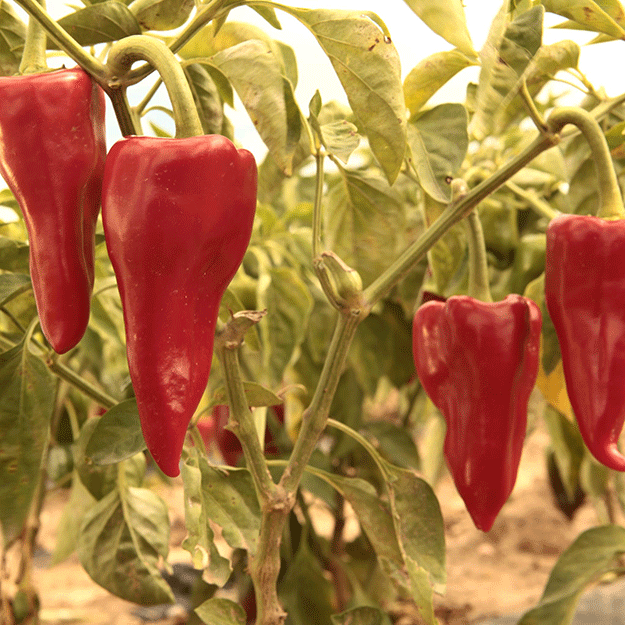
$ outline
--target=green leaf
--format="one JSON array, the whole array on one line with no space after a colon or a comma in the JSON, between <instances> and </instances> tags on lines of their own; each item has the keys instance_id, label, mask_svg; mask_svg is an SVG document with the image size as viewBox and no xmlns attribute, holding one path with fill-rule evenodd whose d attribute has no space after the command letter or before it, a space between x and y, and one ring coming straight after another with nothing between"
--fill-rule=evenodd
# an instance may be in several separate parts
<instances>
[{"instance_id":1,"label":"green leaf","mask_svg":"<svg viewBox=\"0 0 625 625\"><path fill-rule=\"evenodd\" d=\"M559 472L562 479L563 485L569 500L573 501L580 479L580 472L585 453L585 447L577 426L551 405L547 404L543 416L548 429L550 438Z\"/></svg>"},{"instance_id":2,"label":"green leaf","mask_svg":"<svg viewBox=\"0 0 625 625\"><path fill-rule=\"evenodd\" d=\"M247 620L246 614L243 608L235 602L222 598L213 597L203 603L194 610L197 615L202 621L208 625L245 625Z\"/></svg>"},{"instance_id":3,"label":"green leaf","mask_svg":"<svg viewBox=\"0 0 625 625\"><path fill-rule=\"evenodd\" d=\"M170 603L174 601L173 593L158 570L159 559L168 557L169 521L167 507L163 500L150 490L131 487L122 491L114 490L88 510L84 518L78 543L78 553L81 564L95 582L118 597L143 605Z\"/></svg>"},{"instance_id":4,"label":"green leaf","mask_svg":"<svg viewBox=\"0 0 625 625\"><path fill-rule=\"evenodd\" d=\"M534 97L550 82L559 71L578 67L580 49L578 44L569 40L564 40L550 45L541 46L528 66L523 73L521 79L525 81L530 95ZM506 128L516 120L520 120L527 115L527 107L518 93L520 85L520 80L515 87L502 102L497 114L495 131L504 132Z\"/></svg>"},{"instance_id":5,"label":"green leaf","mask_svg":"<svg viewBox=\"0 0 625 625\"><path fill-rule=\"evenodd\" d=\"M416 114L431 97L456 74L467 67L477 65L476 61L469 58L459 50L454 50L438 52L427 57L418 63L405 78L403 86L406 105L412 115Z\"/></svg>"},{"instance_id":6,"label":"green leaf","mask_svg":"<svg viewBox=\"0 0 625 625\"><path fill-rule=\"evenodd\" d=\"M41 469L42 458L48 436L49 423L55 406L56 378L51 374L43 361L32 353L24 341L15 347L0 354L0 431L2 435L0 445L0 523L5 546L18 536L28 513Z\"/></svg>"},{"instance_id":7,"label":"green leaf","mask_svg":"<svg viewBox=\"0 0 625 625\"><path fill-rule=\"evenodd\" d=\"M82 46L88 46L106 42L115 41L131 35L141 34L141 28L136 18L124 3L114 0L110 0L87 6L58 20L58 24L64 29ZM57 47L52 40L48 37L48 47L53 49Z\"/></svg>"},{"instance_id":8,"label":"green leaf","mask_svg":"<svg viewBox=\"0 0 625 625\"><path fill-rule=\"evenodd\" d=\"M328 152L335 155L345 163L347 163L351 154L357 149L360 143L360 136L355 125L350 122L344 120L325 124L320 127L323 145L325 146Z\"/></svg>"},{"instance_id":9,"label":"green leaf","mask_svg":"<svg viewBox=\"0 0 625 625\"><path fill-rule=\"evenodd\" d=\"M412 160L422 188L434 199L445 204L451 200L451 191L450 182L456 175L466 155L468 144L468 115L466 110L461 104L443 104L427 111L414 120L408 127L408 138L412 156Z\"/></svg>"},{"instance_id":10,"label":"green leaf","mask_svg":"<svg viewBox=\"0 0 625 625\"><path fill-rule=\"evenodd\" d=\"M404 0L408 5L430 29L467 55L475 58L477 55L474 49L468 29L462 0L450 0L443 2L439 0Z\"/></svg>"},{"instance_id":11,"label":"green leaf","mask_svg":"<svg viewBox=\"0 0 625 625\"><path fill-rule=\"evenodd\" d=\"M290 622L294 625L328 625L333 611L332 599L333 595L333 589L331 584L325 576L325 572L318 559L309 547L305 531L300 539L297 551L290 563L278 588L280 597L288 613Z\"/></svg>"},{"instance_id":12,"label":"green leaf","mask_svg":"<svg viewBox=\"0 0 625 625\"><path fill-rule=\"evenodd\" d=\"M159 31L170 30L180 27L186 22L195 6L194 0L135 0L129 7L142 28L146 30L155 30Z\"/></svg>"},{"instance_id":13,"label":"green leaf","mask_svg":"<svg viewBox=\"0 0 625 625\"><path fill-rule=\"evenodd\" d=\"M270 25L279 30L281 30L281 25L278 19L274 9L272 7L256 6L253 5L252 8L267 21Z\"/></svg>"},{"instance_id":14,"label":"green leaf","mask_svg":"<svg viewBox=\"0 0 625 625\"><path fill-rule=\"evenodd\" d=\"M246 381L243 384L245 394L249 407L273 406L282 404L283 400L271 390L257 383ZM214 393L212 399L213 403L218 405L227 403L227 395L225 387L219 387Z\"/></svg>"},{"instance_id":15,"label":"green leaf","mask_svg":"<svg viewBox=\"0 0 625 625\"><path fill-rule=\"evenodd\" d=\"M207 134L221 134L224 122L224 118L223 105L216 85L208 71L200 63L195 63L184 66L184 71L193 95L204 133Z\"/></svg>"},{"instance_id":16,"label":"green leaf","mask_svg":"<svg viewBox=\"0 0 625 625\"><path fill-rule=\"evenodd\" d=\"M265 354L266 368L276 383L282 379L283 372L296 355L298 347L304 339L308 320L313 307L313 299L306 284L299 276L296 270L288 267L278 267L269 270L270 282L264 294L264 305L268 311L267 322L261 330L266 337L263 342L266 347Z\"/></svg>"},{"instance_id":17,"label":"green leaf","mask_svg":"<svg viewBox=\"0 0 625 625\"><path fill-rule=\"evenodd\" d=\"M404 427L400 427L388 421L373 421L365 424L362 431L372 440L380 453L388 462L401 467L416 470L420 469L419 462L419 456L417 448L413 439L409 432Z\"/></svg>"},{"instance_id":18,"label":"green leaf","mask_svg":"<svg viewBox=\"0 0 625 625\"><path fill-rule=\"evenodd\" d=\"M10 301L22 293L31 289L31 283L29 275L19 274L0 274L0 307L5 305Z\"/></svg>"},{"instance_id":19,"label":"green leaf","mask_svg":"<svg viewBox=\"0 0 625 625\"><path fill-rule=\"evenodd\" d=\"M405 105L402 88L399 57L386 28L377 15L365 11L297 9L281 5L282 10L293 15L310 29L329 58L346 93L350 105L363 127L372 150L391 184L396 180L404 160L406 135Z\"/></svg>"},{"instance_id":20,"label":"green leaf","mask_svg":"<svg viewBox=\"0 0 625 625\"><path fill-rule=\"evenodd\" d=\"M444 588L446 582L444 525L439 503L431 487L411 470L399 468L384 461L389 500L399 544L407 564L414 562L415 566L427 573L429 584L440 590ZM417 568L409 573L416 573Z\"/></svg>"},{"instance_id":21,"label":"green leaf","mask_svg":"<svg viewBox=\"0 0 625 625\"><path fill-rule=\"evenodd\" d=\"M403 246L402 234L405 216L405 205L401 197L395 189L390 187L385 179L372 173L341 170L342 179L330 189L326 198L326 208L324 216L325 244L328 249L332 249L350 266L358 271L365 285L369 283L388 267L388 261L398 253Z\"/></svg>"},{"instance_id":22,"label":"green leaf","mask_svg":"<svg viewBox=\"0 0 625 625\"><path fill-rule=\"evenodd\" d=\"M86 456L97 465L107 465L114 464L132 457L146 448L145 442L142 434L136 400L132 398L116 405L99 418L90 435L85 452Z\"/></svg>"},{"instance_id":23,"label":"green leaf","mask_svg":"<svg viewBox=\"0 0 625 625\"><path fill-rule=\"evenodd\" d=\"M625 39L625 19L622 6L618 0L602 0L598 2L591 0L577 0L573 3L569 0L542 0L542 4L546 10L568 18L579 25L583 29L605 34L615 39Z\"/></svg>"},{"instance_id":24,"label":"green leaf","mask_svg":"<svg viewBox=\"0 0 625 625\"><path fill-rule=\"evenodd\" d=\"M258 132L281 169L288 175L292 174L293 157L300 138L301 130L301 114L295 101L292 84L285 78L282 64L272 49L267 43L257 40L248 40L217 53L209 59L230 81L237 92Z\"/></svg>"},{"instance_id":25,"label":"green leaf","mask_svg":"<svg viewBox=\"0 0 625 625\"><path fill-rule=\"evenodd\" d=\"M53 566L65 560L75 551L80 533L80 529L84 516L90 508L96 501L84 485L77 474L74 470L72 477L72 484L70 497L64 508L60 519L57 526L56 542L54 551L52 555L51 564Z\"/></svg>"},{"instance_id":26,"label":"green leaf","mask_svg":"<svg viewBox=\"0 0 625 625\"><path fill-rule=\"evenodd\" d=\"M83 425L78 439L73 446L74 462L74 467L83 484L94 498L100 500L116 488L117 468L112 466L99 466L94 464L87 450L91 438L102 417L97 416L86 420Z\"/></svg>"},{"instance_id":27,"label":"green leaf","mask_svg":"<svg viewBox=\"0 0 625 625\"><path fill-rule=\"evenodd\" d=\"M210 502L205 498L202 486L202 475L199 465L199 451L195 448L189 452L189 458L183 463L181 472L184 485L185 497L185 523L188 534L181 546L188 551L192 557L193 567L204 570L203 579L207 582L222 587L227 581L231 573L230 562L219 554L214 541L214 533L207 517L207 512Z\"/></svg>"},{"instance_id":28,"label":"green leaf","mask_svg":"<svg viewBox=\"0 0 625 625\"><path fill-rule=\"evenodd\" d=\"M598 579L605 573L618 567L617 557L625 551L625 528L613 525L609 525L590 529L580 535L575 541L560 557L552 570L543 594L538 605L524 614L518 625L569 625L572 621L581 594L590 583Z\"/></svg>"},{"instance_id":29,"label":"green leaf","mask_svg":"<svg viewBox=\"0 0 625 625\"><path fill-rule=\"evenodd\" d=\"M308 466L307 471L332 485L352 506L362 528L372 545L378 557L389 561L393 561L398 569L403 566L403 558L396 532L391 512L387 503L382 499L370 483L360 478L353 478L345 477Z\"/></svg>"},{"instance_id":30,"label":"green leaf","mask_svg":"<svg viewBox=\"0 0 625 625\"><path fill-rule=\"evenodd\" d=\"M232 548L246 549L252 555L256 549L260 527L260 512L254 486L248 470L231 468L227 471L210 465L204 456L198 456L197 461L201 474L202 491L201 496L201 502L204 512L205 518L222 528L223 537Z\"/></svg>"},{"instance_id":31,"label":"green leaf","mask_svg":"<svg viewBox=\"0 0 625 625\"><path fill-rule=\"evenodd\" d=\"M29 246L23 242L14 240L6 237L0 236L0 269L15 272L26 274L29 272Z\"/></svg>"},{"instance_id":32,"label":"green leaf","mask_svg":"<svg viewBox=\"0 0 625 625\"><path fill-rule=\"evenodd\" d=\"M388 615L377 608L368 606L360 606L338 614L331 617L333 625L391 625L391 621Z\"/></svg>"},{"instance_id":33,"label":"green leaf","mask_svg":"<svg viewBox=\"0 0 625 625\"><path fill-rule=\"evenodd\" d=\"M517 86L520 78L541 45L544 8L539 5L521 14L512 23L507 23L506 3L504 3L501 10L494 20L486 43L481 53L482 66L476 99L476 111L471 123L472 131L478 139L482 139L493 131L497 124L497 118L501 111L501 104Z\"/></svg>"},{"instance_id":34,"label":"green leaf","mask_svg":"<svg viewBox=\"0 0 625 625\"><path fill-rule=\"evenodd\" d=\"M9 3L4 0L0 0L0 76L9 76L17 73L18 71L23 51L26 34L26 26L17 15Z\"/></svg>"}]
</instances>

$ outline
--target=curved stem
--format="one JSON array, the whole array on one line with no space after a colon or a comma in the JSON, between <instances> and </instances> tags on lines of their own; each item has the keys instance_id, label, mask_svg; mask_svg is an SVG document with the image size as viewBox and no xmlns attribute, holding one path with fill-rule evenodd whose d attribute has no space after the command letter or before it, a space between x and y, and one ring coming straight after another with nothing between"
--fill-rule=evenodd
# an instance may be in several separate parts
<instances>
[{"instance_id":1,"label":"curved stem","mask_svg":"<svg viewBox=\"0 0 625 625\"><path fill-rule=\"evenodd\" d=\"M183 70L173 53L165 44L158 40L150 37L139 35L132 35L117 42L112 46L107 59L107 66L112 77L109 83L110 88L120 87L135 61L146 60L159 72L167 89L172 104L176 128L176 137L179 138L202 135L203 131L190 88Z\"/></svg>"},{"instance_id":2,"label":"curved stem","mask_svg":"<svg viewBox=\"0 0 625 625\"><path fill-rule=\"evenodd\" d=\"M104 65L98 60L90 54L57 23L36 0L16 0L16 2L36 20L63 51L95 79L103 87L106 81L107 75Z\"/></svg>"},{"instance_id":3,"label":"curved stem","mask_svg":"<svg viewBox=\"0 0 625 625\"><path fill-rule=\"evenodd\" d=\"M608 145L604 135L598 123L591 114L581 108L563 107L554 110L550 116L547 123L551 131L555 133L560 132L565 125L572 124L580 130L589 144L595 166L598 182L599 200L600 204L596 216L606 219L625 219L625 210Z\"/></svg>"},{"instance_id":4,"label":"curved stem","mask_svg":"<svg viewBox=\"0 0 625 625\"><path fill-rule=\"evenodd\" d=\"M210 0L200 8L193 19L175 39L170 43L169 48L173 53L178 52L198 31L212 20L218 17L226 0ZM131 85L139 82L152 72L154 68L150 64L145 64L136 69L129 71L125 78L126 85ZM239 2L230 2L227 7L223 12L226 13L232 9L245 3L241 1Z\"/></svg>"},{"instance_id":5,"label":"curved stem","mask_svg":"<svg viewBox=\"0 0 625 625\"><path fill-rule=\"evenodd\" d=\"M47 41L46 32L42 25L34 18L30 15L24 50L19 68L19 74L24 75L34 73L40 73L47 70L46 55L46 47ZM45 0L38 0L43 8L45 8Z\"/></svg>"},{"instance_id":6,"label":"curved stem","mask_svg":"<svg viewBox=\"0 0 625 625\"><path fill-rule=\"evenodd\" d=\"M468 295L476 299L486 302L492 302L489 284L487 256L482 226L478 215L475 208L467 217L466 221L468 233L469 265L469 272Z\"/></svg>"}]
</instances>

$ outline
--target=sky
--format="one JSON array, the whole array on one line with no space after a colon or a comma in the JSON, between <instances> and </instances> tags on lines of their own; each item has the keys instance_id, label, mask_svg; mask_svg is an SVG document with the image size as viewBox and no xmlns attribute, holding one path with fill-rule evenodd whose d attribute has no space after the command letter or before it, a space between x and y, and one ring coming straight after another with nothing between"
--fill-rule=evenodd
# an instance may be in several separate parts
<instances>
[{"instance_id":1,"label":"sky","mask_svg":"<svg viewBox=\"0 0 625 625\"><path fill-rule=\"evenodd\" d=\"M316 89L320 90L324 102L335 99L348 102L329 61L310 32L292 17L282 12L277 13L284 29L280 31L274 29L251 9L242 7L231 11L230 20L249 21L263 28L269 35L290 45L295 51L298 59L299 81L296 91L297 101L306 115L308 104ZM403 0L286 0L282 1L287 5L312 8L338 8L376 12L386 23L399 54L403 79L419 61L432 53L453 47L424 25ZM596 87L606 86L608 95L613 96L625 91L625 72L614 70L614 64L609 60L625 54L625 45L621 41L584 47L581 56L580 68ZM464 0L467 23L476 51L482 47L487 36L491 21L501 6L502 0ZM226 112L234 124L237 140L261 158L266 150L239 102L237 110ZM473 67L462 71L432 98L431 103L463 102L467 84L478 79L479 68ZM543 40L546 44L568 38L583 44L595 35L578 31L555 29L546 27ZM48 10L57 18L70 10L62 0L48 0ZM109 146L120 137L111 109L109 111L107 133ZM563 18L547 14L546 25L550 26L562 22ZM167 126L168 120L162 117L155 120Z\"/></svg>"}]
</instances>

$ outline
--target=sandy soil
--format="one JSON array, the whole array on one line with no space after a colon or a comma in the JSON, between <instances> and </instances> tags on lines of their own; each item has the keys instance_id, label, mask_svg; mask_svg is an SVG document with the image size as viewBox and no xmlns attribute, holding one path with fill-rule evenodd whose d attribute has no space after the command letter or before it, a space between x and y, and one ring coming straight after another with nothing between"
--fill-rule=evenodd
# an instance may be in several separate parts
<instances>
[{"instance_id":1,"label":"sandy soil","mask_svg":"<svg viewBox=\"0 0 625 625\"><path fill-rule=\"evenodd\" d=\"M547 481L544 454L547 438L544 433L537 431L530 436L525 448L518 480L512 496L489 533L484 534L475 529L450 479L445 476L436 489L442 505L446 528L448 582L446 596L436 598L437 614L442 625L464 625L492 616L522 612L536 603L540 596L550 571L558 556L581 531L598 523L594 511L590 505L582 506L571 523L554 505ZM35 582L40 592L42 625L139 625L144 622L135 615L136 606L111 596L91 581L74 556L53 568L37 567ZM184 537L182 489L177 483L159 492L168 501L172 522L172 547L170 562L189 562L188 554L179 546ZM52 551L55 541L54 532L66 498L62 492L49 497L45 507L39 541L43 549ZM397 625L418 625L418 620L406 606L397 620ZM159 625L169 625L184 622L181 615L171 614L167 620L158 620Z\"/></svg>"}]
</instances>

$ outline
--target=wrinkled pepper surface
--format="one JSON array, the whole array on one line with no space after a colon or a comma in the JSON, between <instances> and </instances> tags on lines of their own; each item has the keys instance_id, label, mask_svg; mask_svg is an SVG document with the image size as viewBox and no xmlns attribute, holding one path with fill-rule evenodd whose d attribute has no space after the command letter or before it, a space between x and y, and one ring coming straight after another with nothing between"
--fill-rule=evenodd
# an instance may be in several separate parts
<instances>
[{"instance_id":1,"label":"wrinkled pepper surface","mask_svg":"<svg viewBox=\"0 0 625 625\"><path fill-rule=\"evenodd\" d=\"M445 302L430 301L417 310L413 323L413 353L418 376L427 394L446 419L447 426L444 448L444 455L456 486L477 528L488 532L514 487L520 461L526 429L528 399L535 383L538 370L541 323L540 309L532 300L513 294L498 302L483 302L467 296L452 296Z\"/></svg>"},{"instance_id":2,"label":"wrinkled pepper surface","mask_svg":"<svg viewBox=\"0 0 625 625\"><path fill-rule=\"evenodd\" d=\"M246 150L238 150L227 138L217 135L174 139L147 137L131 137L120 140L111 149L106 161L102 200L103 222L108 251L118 282L124 314L129 368L145 441L154 459L166 475L179 475L179 463L187 427L205 389L211 368L214 336L220 300L242 261L251 236L256 204L257 170L253 155Z\"/></svg>"},{"instance_id":3,"label":"wrinkled pepper surface","mask_svg":"<svg viewBox=\"0 0 625 625\"><path fill-rule=\"evenodd\" d=\"M24 217L29 239L29 262L34 294L42 330L55 351L62 354L74 347L83 336L88 323L94 276L95 228L100 207L100 196L106 150L104 130L105 105L103 92L82 69L76 68L22 76L0 77L0 172L16 198Z\"/></svg>"},{"instance_id":4,"label":"wrinkled pepper surface","mask_svg":"<svg viewBox=\"0 0 625 625\"><path fill-rule=\"evenodd\" d=\"M593 456L606 466L619 471L625 471L625 457L618 451L617 442L625 420L625 220L610 221L587 215L561 215L551 221L547 233L547 247L545 277L545 293L547 308L556 330L560 347L567 391L582 437Z\"/></svg>"}]
</instances>

